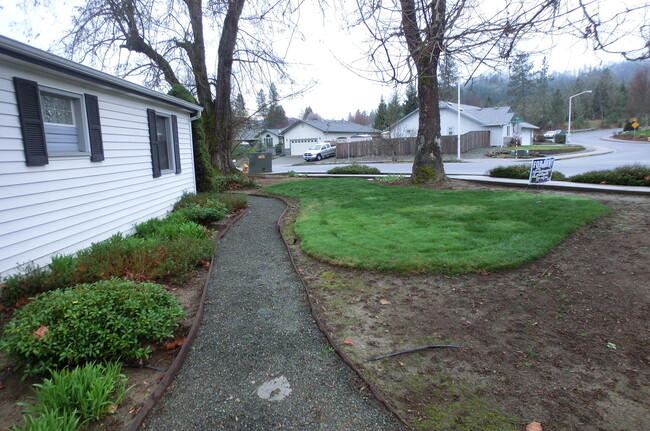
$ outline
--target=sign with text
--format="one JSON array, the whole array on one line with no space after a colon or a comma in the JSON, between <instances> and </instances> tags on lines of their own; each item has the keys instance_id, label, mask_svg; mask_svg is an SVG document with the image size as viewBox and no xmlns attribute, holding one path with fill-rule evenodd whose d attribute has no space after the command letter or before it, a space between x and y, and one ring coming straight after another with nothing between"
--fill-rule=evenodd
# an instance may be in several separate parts
<instances>
[{"instance_id":1,"label":"sign with text","mask_svg":"<svg viewBox=\"0 0 650 431\"><path fill-rule=\"evenodd\" d=\"M554 157L548 157L546 158L532 159L531 167L528 184L542 184L550 181L551 179L554 162Z\"/></svg>"}]
</instances>

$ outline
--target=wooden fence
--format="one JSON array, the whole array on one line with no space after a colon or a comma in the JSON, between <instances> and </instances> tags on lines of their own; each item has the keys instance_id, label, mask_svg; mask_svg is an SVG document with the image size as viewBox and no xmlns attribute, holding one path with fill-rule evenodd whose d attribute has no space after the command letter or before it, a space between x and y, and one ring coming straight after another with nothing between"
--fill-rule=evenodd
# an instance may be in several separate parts
<instances>
[{"instance_id":1,"label":"wooden fence","mask_svg":"<svg viewBox=\"0 0 650 431\"><path fill-rule=\"evenodd\" d=\"M416 151L416 138L393 138L389 139L379 138L375 138L371 141L367 141L347 143L338 143L336 147L336 158L348 158L373 156L374 157L386 157L414 155ZM490 131L474 131L461 135L461 153L477 148L485 148L490 146ZM457 154L457 136L441 136L441 149L443 154Z\"/></svg>"}]
</instances>

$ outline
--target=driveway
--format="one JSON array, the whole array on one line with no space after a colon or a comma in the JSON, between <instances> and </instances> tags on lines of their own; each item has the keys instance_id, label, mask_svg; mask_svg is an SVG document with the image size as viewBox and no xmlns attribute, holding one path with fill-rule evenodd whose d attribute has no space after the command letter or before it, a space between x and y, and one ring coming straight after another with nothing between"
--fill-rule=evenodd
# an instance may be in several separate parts
<instances>
[{"instance_id":1,"label":"driveway","mask_svg":"<svg viewBox=\"0 0 650 431\"><path fill-rule=\"evenodd\" d=\"M601 138L610 136L621 129L611 129L573 134L573 143L585 146L588 152L568 154L556 157L555 169L569 176L594 170L610 169L629 164L638 163L650 165L650 142L644 143L633 143L605 140ZM491 168L511 164L530 163L524 160L483 158L467 160L460 162L445 163L445 172L450 175L485 175ZM331 163L307 163L299 156L286 156L273 160L273 173L285 173L292 171L299 173L324 173L336 165L337 159L330 159ZM382 173L391 174L411 174L412 162L405 163L363 163L378 168ZM348 162L344 158L339 162Z\"/></svg>"}]
</instances>

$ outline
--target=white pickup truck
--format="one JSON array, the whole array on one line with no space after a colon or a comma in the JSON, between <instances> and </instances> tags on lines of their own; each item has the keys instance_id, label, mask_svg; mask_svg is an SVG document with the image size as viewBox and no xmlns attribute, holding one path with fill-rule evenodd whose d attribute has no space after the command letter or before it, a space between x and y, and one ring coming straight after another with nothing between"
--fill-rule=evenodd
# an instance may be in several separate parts
<instances>
[{"instance_id":1,"label":"white pickup truck","mask_svg":"<svg viewBox=\"0 0 650 431\"><path fill-rule=\"evenodd\" d=\"M307 161L316 160L320 160L324 158L330 157L334 157L336 154L336 147L328 143L318 144L313 145L303 154L303 158Z\"/></svg>"}]
</instances>

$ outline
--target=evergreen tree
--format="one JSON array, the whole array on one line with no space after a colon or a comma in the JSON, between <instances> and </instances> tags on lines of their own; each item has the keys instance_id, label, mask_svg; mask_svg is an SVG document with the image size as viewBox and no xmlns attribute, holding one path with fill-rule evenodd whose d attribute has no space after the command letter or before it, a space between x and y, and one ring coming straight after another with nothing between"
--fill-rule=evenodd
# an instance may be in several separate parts
<instances>
[{"instance_id":1,"label":"evergreen tree","mask_svg":"<svg viewBox=\"0 0 650 431\"><path fill-rule=\"evenodd\" d=\"M510 105L519 117L526 118L529 114L530 103L533 93L532 70L533 66L529 59L529 55L524 53L518 53L515 57L510 69L510 79L508 85L508 94L510 97Z\"/></svg>"},{"instance_id":2,"label":"evergreen tree","mask_svg":"<svg viewBox=\"0 0 650 431\"><path fill-rule=\"evenodd\" d=\"M389 127L399 120L402 116L402 109L397 90L395 89L387 106L386 113L386 117L387 127Z\"/></svg>"},{"instance_id":3,"label":"evergreen tree","mask_svg":"<svg viewBox=\"0 0 650 431\"><path fill-rule=\"evenodd\" d=\"M311 107L309 105L305 110L303 114L301 119L303 120L307 120L310 119L310 115L313 114L313 111Z\"/></svg>"},{"instance_id":4,"label":"evergreen tree","mask_svg":"<svg viewBox=\"0 0 650 431\"><path fill-rule=\"evenodd\" d=\"M556 89L551 100L551 112L549 116L549 120L543 125L550 129L560 126L565 120L565 103L561 93L559 89Z\"/></svg>"},{"instance_id":5,"label":"evergreen tree","mask_svg":"<svg viewBox=\"0 0 650 431\"><path fill-rule=\"evenodd\" d=\"M457 83L459 78L458 76L456 63L452 55L446 52L442 57L442 58L438 73L439 85L439 101L457 101Z\"/></svg>"},{"instance_id":6,"label":"evergreen tree","mask_svg":"<svg viewBox=\"0 0 650 431\"><path fill-rule=\"evenodd\" d=\"M536 74L534 89L533 107L530 111L531 118L525 118L525 120L544 127L549 122L549 118L551 111L551 97L549 89L552 78L549 75L548 69L549 69L548 63L546 57L544 57L541 68Z\"/></svg>"},{"instance_id":7,"label":"evergreen tree","mask_svg":"<svg viewBox=\"0 0 650 431\"><path fill-rule=\"evenodd\" d=\"M267 104L266 95L263 89L260 89L256 96L257 108L257 113L259 117L263 120L266 116L268 112L268 108Z\"/></svg>"},{"instance_id":8,"label":"evergreen tree","mask_svg":"<svg viewBox=\"0 0 650 431\"><path fill-rule=\"evenodd\" d=\"M382 130L386 129L389 125L387 115L387 106L384 100L383 95L380 100L380 103L377 110L376 110L373 122L373 128L378 130Z\"/></svg>"},{"instance_id":9,"label":"evergreen tree","mask_svg":"<svg viewBox=\"0 0 650 431\"><path fill-rule=\"evenodd\" d=\"M404 103L402 105L402 113L401 111L402 116L408 115L410 113L419 108L419 104L416 85L413 81L407 85Z\"/></svg>"}]
</instances>

